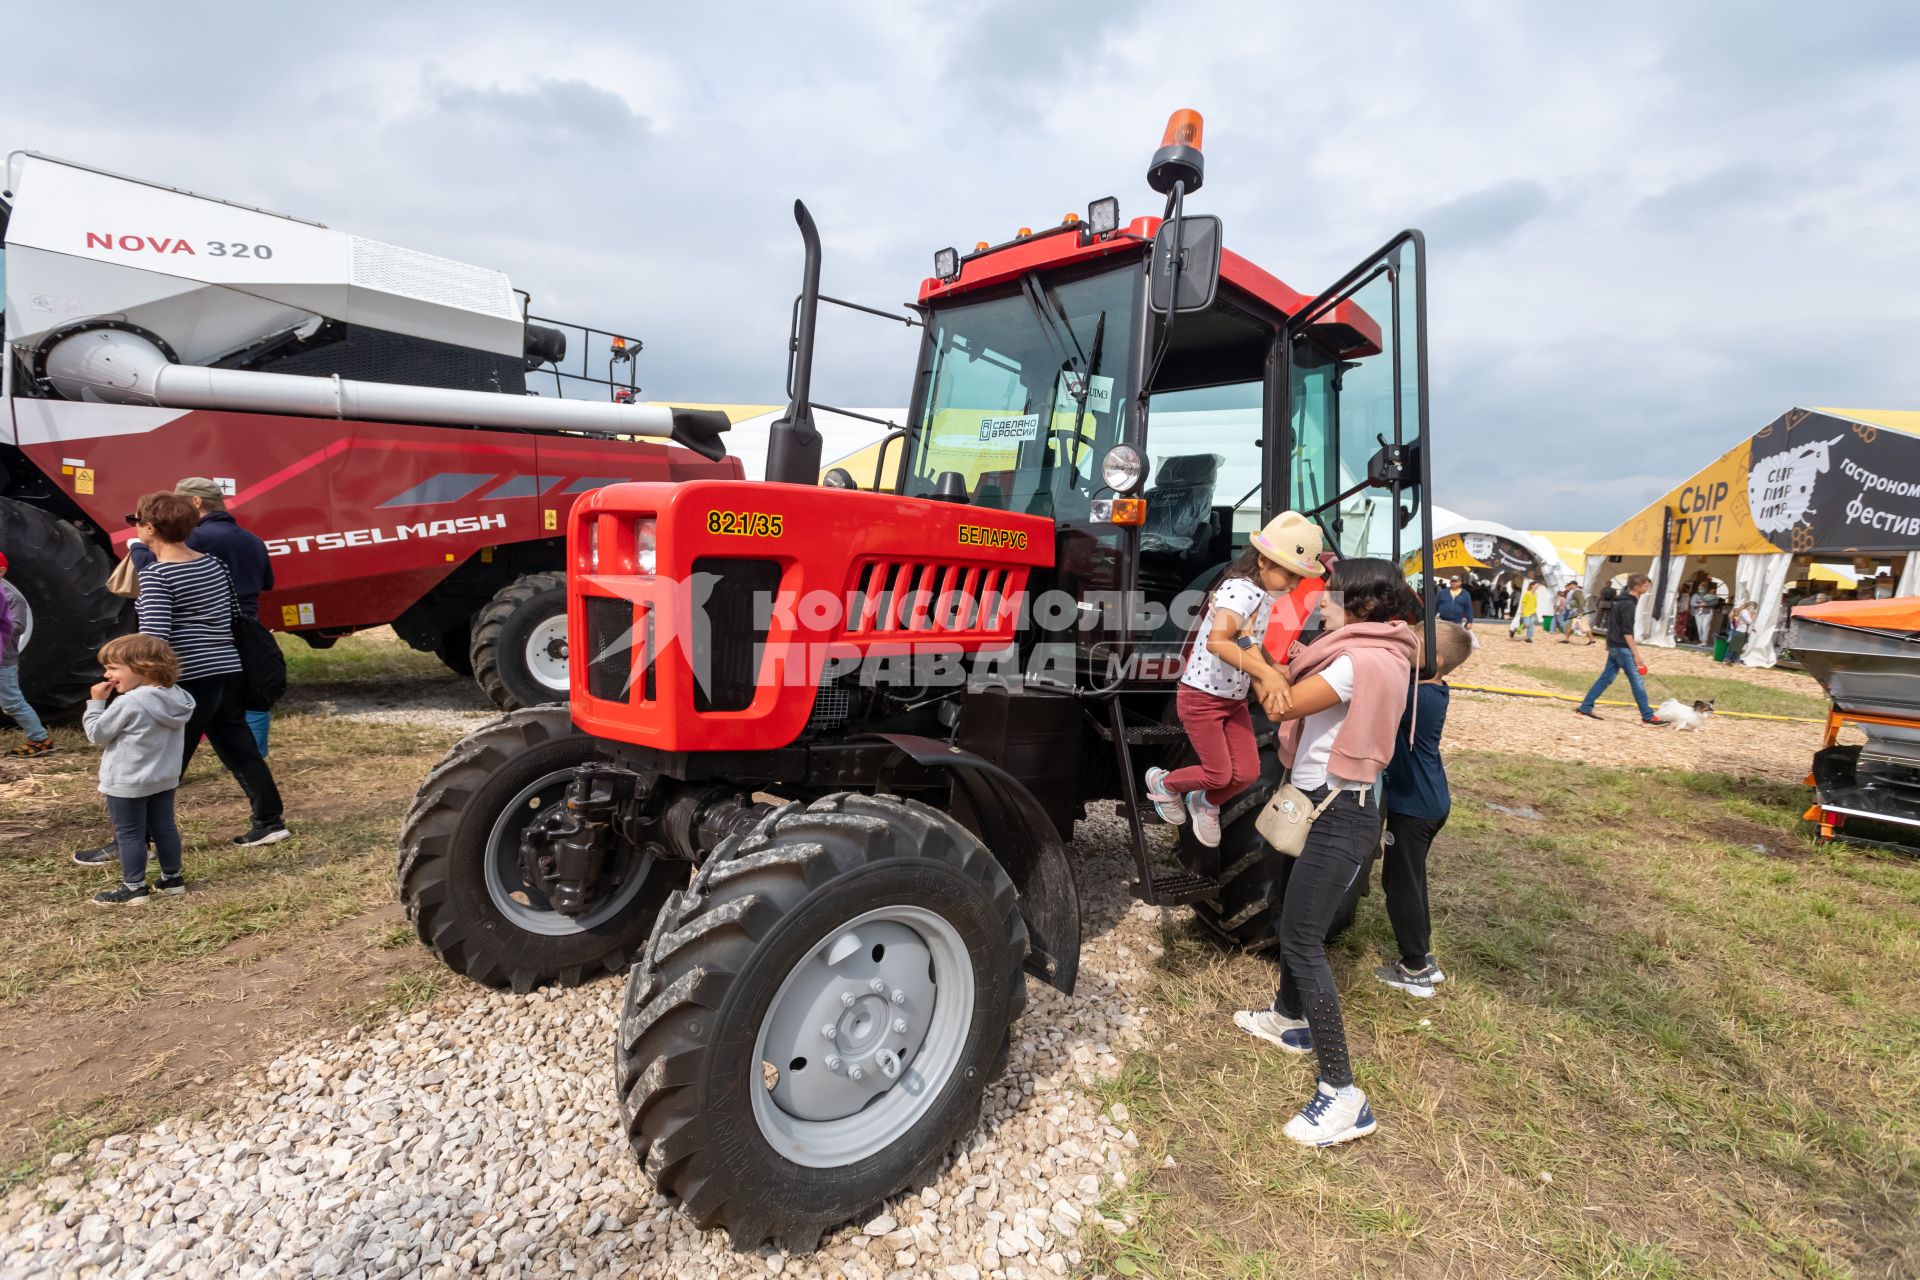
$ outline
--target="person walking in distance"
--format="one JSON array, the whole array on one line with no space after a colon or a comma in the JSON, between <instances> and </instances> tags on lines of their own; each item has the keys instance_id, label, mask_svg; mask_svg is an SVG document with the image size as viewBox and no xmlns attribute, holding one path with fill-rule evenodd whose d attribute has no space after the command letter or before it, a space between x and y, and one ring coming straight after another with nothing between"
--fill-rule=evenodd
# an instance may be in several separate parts
<instances>
[{"instance_id":1,"label":"person walking in distance","mask_svg":"<svg viewBox=\"0 0 1920 1280\"><path fill-rule=\"evenodd\" d=\"M1655 715L1649 703L1642 678L1647 670L1634 635L1635 618L1640 600L1652 586L1647 575L1636 574L1629 577L1625 590L1614 601L1608 614L1607 629L1607 660L1600 675L1576 710L1576 714L1595 719L1601 719L1594 706L1617 674L1625 674L1645 725L1660 725L1666 723Z\"/></svg>"},{"instance_id":2,"label":"person walking in distance","mask_svg":"<svg viewBox=\"0 0 1920 1280\"><path fill-rule=\"evenodd\" d=\"M1521 594L1517 608L1510 625L1509 634L1512 639L1524 626L1526 643L1531 643L1538 610L1536 595L1539 589L1533 579L1529 577Z\"/></svg>"},{"instance_id":3,"label":"person walking in distance","mask_svg":"<svg viewBox=\"0 0 1920 1280\"><path fill-rule=\"evenodd\" d=\"M1247 701L1250 687L1256 687L1270 716L1280 709L1285 681L1262 645L1277 596L1292 589L1300 580L1325 573L1318 558L1322 545L1320 530L1303 516L1284 511L1256 534L1213 591L1176 694L1176 710L1199 761L1175 772L1156 767L1145 771L1145 791L1163 820L1176 825L1192 817L1196 839L1211 847L1220 844L1220 806L1257 780L1261 769Z\"/></svg>"},{"instance_id":4,"label":"person walking in distance","mask_svg":"<svg viewBox=\"0 0 1920 1280\"><path fill-rule=\"evenodd\" d=\"M249 618L258 619L260 593L274 588L274 574L265 541L239 524L227 509L225 492L219 483L207 477L186 477L177 482L174 491L189 499L198 519L187 541L187 547L216 557L226 566L232 581L240 612ZM244 715L263 759L269 754L271 711L247 709ZM137 569L144 570L153 560L152 552L137 542L128 549Z\"/></svg>"},{"instance_id":5,"label":"person walking in distance","mask_svg":"<svg viewBox=\"0 0 1920 1280\"><path fill-rule=\"evenodd\" d=\"M1394 754L1396 732L1406 705L1420 642L1410 624L1421 608L1395 563L1359 557L1336 564L1320 606L1326 630L1287 665L1290 690L1282 712L1279 754L1292 768L1292 781L1319 812L1290 871L1278 929L1280 984L1269 1008L1235 1012L1235 1025L1292 1053L1316 1055L1319 1076L1313 1095L1282 1131L1288 1139L1309 1146L1333 1145L1373 1133L1376 1121L1365 1094L1354 1081L1335 979L1326 951L1327 932L1379 843L1382 829L1380 777Z\"/></svg>"},{"instance_id":6,"label":"person walking in distance","mask_svg":"<svg viewBox=\"0 0 1920 1280\"><path fill-rule=\"evenodd\" d=\"M143 905L152 895L146 880L149 842L157 855L160 872L157 891L172 895L185 893L181 837L175 818L175 794L181 773L185 730L195 706L192 696L178 684L179 663L169 645L149 635L135 634L113 638L99 652L104 678L92 688L82 724L88 740L103 748L99 785L115 828L121 884L93 896L93 903L105 906Z\"/></svg>"},{"instance_id":7,"label":"person walking in distance","mask_svg":"<svg viewBox=\"0 0 1920 1280\"><path fill-rule=\"evenodd\" d=\"M1446 976L1431 953L1431 919L1428 901L1427 857L1431 844L1450 816L1450 794L1440 747L1451 694L1444 678L1471 655L1470 639L1463 630L1441 622L1436 628L1435 677L1419 682L1402 718L1394 753L1381 785L1386 829L1382 866L1382 888L1400 956L1392 965L1375 969L1375 976L1387 985L1421 998L1430 997Z\"/></svg>"},{"instance_id":8,"label":"person walking in distance","mask_svg":"<svg viewBox=\"0 0 1920 1280\"><path fill-rule=\"evenodd\" d=\"M5 752L6 756L20 758L44 755L57 750L50 734L24 695L19 676L20 642L25 633L28 614L25 600L5 579L8 561L0 551L0 710L13 720L24 733L24 740Z\"/></svg>"},{"instance_id":9,"label":"person walking in distance","mask_svg":"<svg viewBox=\"0 0 1920 1280\"><path fill-rule=\"evenodd\" d=\"M136 609L140 632L167 641L179 658L180 684L196 702L187 725L180 770L183 778L203 734L248 797L252 816L251 828L231 840L241 846L268 844L288 838L279 791L244 717L244 674L231 629L238 605L227 569L217 557L193 550L185 542L195 527L196 511L186 498L170 490L143 496L135 514L136 530L155 558L141 573ZM76 852L73 859L83 865L102 865L117 857L116 845Z\"/></svg>"}]
</instances>

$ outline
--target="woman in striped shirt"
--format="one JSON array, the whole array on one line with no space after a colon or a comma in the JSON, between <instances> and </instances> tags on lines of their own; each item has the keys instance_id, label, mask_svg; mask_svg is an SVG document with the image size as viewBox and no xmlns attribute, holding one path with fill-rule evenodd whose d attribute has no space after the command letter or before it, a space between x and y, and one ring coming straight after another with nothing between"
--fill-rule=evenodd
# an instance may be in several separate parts
<instances>
[{"instance_id":1,"label":"woman in striped shirt","mask_svg":"<svg viewBox=\"0 0 1920 1280\"><path fill-rule=\"evenodd\" d=\"M195 709L186 726L182 776L202 734L248 796L252 812L252 829L232 840L235 845L269 844L287 837L279 793L245 718L245 679L232 631L236 603L230 575L222 561L185 545L199 516L187 498L169 490L142 497L136 511L136 530L156 560L141 571L137 605L138 631L167 641L180 658L180 686L195 698Z\"/></svg>"}]
</instances>

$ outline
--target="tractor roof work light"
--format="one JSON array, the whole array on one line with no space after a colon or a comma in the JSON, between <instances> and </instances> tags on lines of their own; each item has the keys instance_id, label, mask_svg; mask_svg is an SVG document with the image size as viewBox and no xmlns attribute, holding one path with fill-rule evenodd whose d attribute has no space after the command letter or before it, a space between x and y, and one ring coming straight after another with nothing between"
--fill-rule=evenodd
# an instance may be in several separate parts
<instances>
[{"instance_id":1,"label":"tractor roof work light","mask_svg":"<svg viewBox=\"0 0 1920 1280\"><path fill-rule=\"evenodd\" d=\"M1150 187L1160 194L1169 194L1176 183L1184 183L1187 194L1199 190L1202 184L1204 168L1202 150L1203 121L1199 112L1187 108L1172 112L1160 147L1154 155L1147 177Z\"/></svg>"},{"instance_id":2,"label":"tractor roof work light","mask_svg":"<svg viewBox=\"0 0 1920 1280\"><path fill-rule=\"evenodd\" d=\"M937 251L934 257L934 268L936 277L944 281L950 281L960 274L959 252L956 248L948 247Z\"/></svg>"},{"instance_id":3,"label":"tractor roof work light","mask_svg":"<svg viewBox=\"0 0 1920 1280\"><path fill-rule=\"evenodd\" d=\"M1106 234L1117 230L1119 223L1119 202L1117 197L1110 196L1092 202L1087 206L1086 224L1089 231L1096 235Z\"/></svg>"}]
</instances>

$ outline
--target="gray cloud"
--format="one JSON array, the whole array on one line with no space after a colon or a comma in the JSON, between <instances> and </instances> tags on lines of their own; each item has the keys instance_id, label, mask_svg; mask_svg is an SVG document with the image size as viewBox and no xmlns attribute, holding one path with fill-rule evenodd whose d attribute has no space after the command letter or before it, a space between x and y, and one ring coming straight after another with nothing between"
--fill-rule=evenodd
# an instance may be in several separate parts
<instances>
[{"instance_id":1,"label":"gray cloud","mask_svg":"<svg viewBox=\"0 0 1920 1280\"><path fill-rule=\"evenodd\" d=\"M1536 182L1516 178L1473 191L1433 207L1417 220L1436 252L1483 248L1500 243L1548 210L1551 200L1546 188Z\"/></svg>"}]
</instances>

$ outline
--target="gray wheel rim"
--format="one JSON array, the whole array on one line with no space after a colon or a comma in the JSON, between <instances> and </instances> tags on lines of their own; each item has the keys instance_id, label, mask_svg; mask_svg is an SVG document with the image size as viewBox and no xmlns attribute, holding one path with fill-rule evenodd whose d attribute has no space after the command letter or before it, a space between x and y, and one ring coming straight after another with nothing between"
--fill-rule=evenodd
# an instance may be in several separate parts
<instances>
[{"instance_id":1,"label":"gray wheel rim","mask_svg":"<svg viewBox=\"0 0 1920 1280\"><path fill-rule=\"evenodd\" d=\"M894 905L872 910L829 932L783 979L760 1026L753 1061L759 1076L750 1086L754 1116L763 1137L782 1157L807 1168L850 1166L894 1144L924 1116L962 1061L976 1003L972 960L958 930L942 916L918 906Z\"/></svg>"},{"instance_id":2,"label":"gray wheel rim","mask_svg":"<svg viewBox=\"0 0 1920 1280\"><path fill-rule=\"evenodd\" d=\"M564 612L541 620L530 631L524 650L525 665L532 678L546 689L563 693L568 689L568 654L567 619Z\"/></svg>"},{"instance_id":3,"label":"gray wheel rim","mask_svg":"<svg viewBox=\"0 0 1920 1280\"><path fill-rule=\"evenodd\" d=\"M524 786L501 811L489 833L483 858L486 889L495 907L514 924L525 931L546 936L565 936L587 932L619 914L637 895L645 876L630 875L615 895L580 917L569 917L552 910L543 894L527 882L519 860L518 841L527 824L560 800L574 771L569 768L551 772Z\"/></svg>"}]
</instances>

